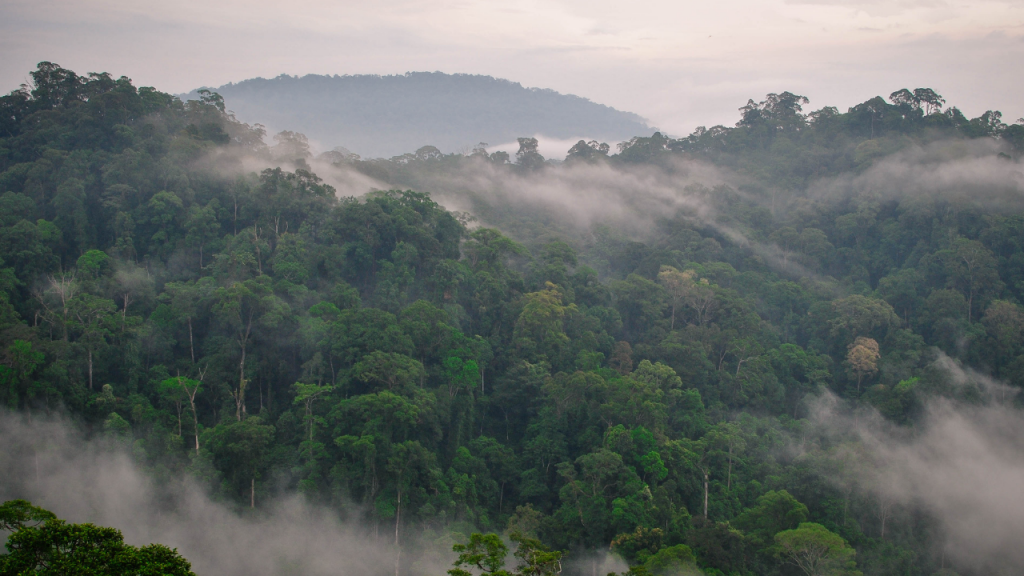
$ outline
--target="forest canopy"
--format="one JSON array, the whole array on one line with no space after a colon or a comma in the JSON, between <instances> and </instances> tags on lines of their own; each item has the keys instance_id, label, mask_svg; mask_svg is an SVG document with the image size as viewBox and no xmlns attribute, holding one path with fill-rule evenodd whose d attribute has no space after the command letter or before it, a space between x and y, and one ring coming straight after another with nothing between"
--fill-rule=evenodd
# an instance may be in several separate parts
<instances>
[{"instance_id":1,"label":"forest canopy","mask_svg":"<svg viewBox=\"0 0 1024 576\"><path fill-rule=\"evenodd\" d=\"M964 366L984 381L999 380L1014 411L1024 377L1024 218L1019 200L1024 124L1006 125L996 110L970 120L930 89L900 90L842 111L829 107L804 113L808 99L785 91L745 104L736 127L700 127L687 137L639 136L616 145L581 141L555 163L540 156L534 138L520 138L520 153L445 154L430 146L390 159L366 160L338 151L315 155L302 133L282 132L269 147L262 127L240 123L213 91L188 102L107 74L79 74L42 62L29 85L0 98L0 402L13 413L64 411L93 436L116 442L159 481L190 474L221 501L253 514L283 492L358 518L375 539L396 549L396 574L419 574L416 553L401 550L418 533L457 546L456 576L467 567L497 574L508 551L543 575L588 552L611 550L638 574L863 574L1012 573L1020 556L975 557L966 548L947 553L945 518L859 486L877 461L853 434L823 433L814 418L823 401L843 402L903 431L920 429L933 398L984 405L984 389L954 383ZM544 202L523 201L473 188L475 175L535 183L555 181L582 205L593 182L627 176L638 196L649 183L710 173L720 176L679 189L686 202L643 215L640 234L597 219L583 226L550 204L555 188L542 188ZM955 170L967 175L916 193L912 163L924 174ZM385 186L346 198L330 182L358 178Z\"/></svg>"}]
</instances>

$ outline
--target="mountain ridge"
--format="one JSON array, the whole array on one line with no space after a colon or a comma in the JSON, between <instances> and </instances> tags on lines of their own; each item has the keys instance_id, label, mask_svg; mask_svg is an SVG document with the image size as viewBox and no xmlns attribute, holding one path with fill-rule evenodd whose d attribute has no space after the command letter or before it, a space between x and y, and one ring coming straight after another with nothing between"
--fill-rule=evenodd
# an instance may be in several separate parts
<instances>
[{"instance_id":1,"label":"mountain ridge","mask_svg":"<svg viewBox=\"0 0 1024 576\"><path fill-rule=\"evenodd\" d=\"M652 130L644 118L634 113L622 111L577 95L563 94L551 89L527 87L515 81L483 75L434 72L409 72L395 75L319 75L291 76L283 74L273 78L254 78L207 88L222 95L228 108L243 122L265 124L270 132L289 130L303 133L321 149L342 146L364 156L387 157L411 151L428 144L448 152L469 148L482 141L494 145L514 141L516 137L541 135L553 138L592 138L617 142ZM197 90L179 96L185 99L198 99Z\"/></svg>"}]
</instances>

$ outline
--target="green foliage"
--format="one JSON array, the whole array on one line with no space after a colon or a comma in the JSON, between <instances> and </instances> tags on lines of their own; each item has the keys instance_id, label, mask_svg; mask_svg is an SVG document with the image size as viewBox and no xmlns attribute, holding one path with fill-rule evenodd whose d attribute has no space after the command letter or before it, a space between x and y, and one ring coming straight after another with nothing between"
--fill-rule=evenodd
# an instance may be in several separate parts
<instances>
[{"instance_id":1,"label":"green foliage","mask_svg":"<svg viewBox=\"0 0 1024 576\"><path fill-rule=\"evenodd\" d=\"M493 533L485 534L473 533L467 544L454 544L453 551L459 554L448 574L452 576L470 576L474 574L465 568L475 568L480 575L497 576L553 576L561 572L561 552L551 550L539 541L516 533L510 534L510 539L516 546L514 555L519 565L511 572L504 569L508 548L498 535Z\"/></svg>"},{"instance_id":2,"label":"green foliage","mask_svg":"<svg viewBox=\"0 0 1024 576\"><path fill-rule=\"evenodd\" d=\"M0 504L0 525L11 532L5 545L8 554L0 555L0 574L38 574L43 576L73 574L86 576L116 574L135 576L194 576L189 562L172 550L160 544L152 544L138 548L125 544L119 530L88 524L69 524L45 510L32 506L28 502L16 500Z\"/></svg>"},{"instance_id":3,"label":"green foliage","mask_svg":"<svg viewBox=\"0 0 1024 576\"><path fill-rule=\"evenodd\" d=\"M35 526L50 520L57 519L53 513L41 508L31 505L31 503L25 500L11 500L3 503L0 507L0 529L13 532L23 529L28 524L33 522Z\"/></svg>"},{"instance_id":4,"label":"green foliage","mask_svg":"<svg viewBox=\"0 0 1024 576\"><path fill-rule=\"evenodd\" d=\"M929 365L938 351L1019 389L1024 380L1024 220L1004 197L997 209L958 194L851 190L840 199L812 193L811 182L863 182L894 154L969 158L998 149L1016 163L1020 141L994 111L969 120L928 89L898 91L840 112L829 107L804 114L807 99L786 91L746 104L737 127L700 128L683 139L657 134L629 139L614 153L597 142L576 143L564 167L541 159L532 138L523 138L515 165L499 154L443 154L431 145L390 160L364 160L337 152L322 158L392 187L345 199L310 170L309 142L299 133L281 133L270 148L261 129L236 122L215 92L188 102L102 74L85 77L43 62L30 87L3 97L0 131L0 402L12 411L65 411L163 477L193 474L222 500L258 509L270 494L294 491L391 535L408 551L402 535L420 527L448 543L458 535L509 529L518 564L506 569L507 543L483 535L465 544L463 570L556 572L561 550L617 549L635 573L786 574L798 569L791 561L817 537L849 572L855 547L864 570L889 563L917 576L936 571L934 526L912 513L878 517L884 503L857 490L857 469L870 463L856 441L808 443L800 456L787 449L787 439L803 434L814 398L827 391L909 429L916 425L929 394L982 394L969 386L955 390ZM678 174L679 159L698 160L742 176L743 187L689 185L680 209L583 226L540 204L476 188L482 170L499 182L537 182L586 175ZM474 214L453 213L418 190L432 190ZM274 167L249 174L241 157ZM400 572L420 560L402 555Z\"/></svg>"},{"instance_id":5,"label":"green foliage","mask_svg":"<svg viewBox=\"0 0 1024 576\"><path fill-rule=\"evenodd\" d=\"M500 576L510 576L509 572L503 569L508 549L497 534L487 534L473 533L467 544L457 544L453 545L453 551L459 554L448 574L452 576L472 576L472 573L464 568L476 568L481 575Z\"/></svg>"},{"instance_id":6,"label":"green foliage","mask_svg":"<svg viewBox=\"0 0 1024 576\"><path fill-rule=\"evenodd\" d=\"M676 545L662 548L644 562L644 568L653 576L686 576L699 574L694 554L689 547L683 544Z\"/></svg>"},{"instance_id":7,"label":"green foliage","mask_svg":"<svg viewBox=\"0 0 1024 576\"><path fill-rule=\"evenodd\" d=\"M854 562L855 551L840 537L819 524L811 523L802 523L795 529L787 530L774 535L779 548L779 555L795 565L808 576L826 576L859 575Z\"/></svg>"}]
</instances>

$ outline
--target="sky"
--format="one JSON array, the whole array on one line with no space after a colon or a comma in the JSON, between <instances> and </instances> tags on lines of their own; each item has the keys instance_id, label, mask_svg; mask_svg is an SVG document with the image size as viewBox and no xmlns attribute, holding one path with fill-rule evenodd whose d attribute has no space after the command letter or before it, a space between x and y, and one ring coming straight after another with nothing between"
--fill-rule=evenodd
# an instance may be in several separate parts
<instances>
[{"instance_id":1,"label":"sky","mask_svg":"<svg viewBox=\"0 0 1024 576\"><path fill-rule=\"evenodd\" d=\"M935 0L645 0L520 0L513 2L466 0L290 0L0 0L0 90L7 92L26 82L36 63L45 59L80 73L104 71L173 93L260 76L319 74L393 74L414 71L485 74L580 96L646 117L650 124L679 137L699 125L734 124L746 100L786 90L810 97L809 110L833 104L841 109L900 88L931 87L971 118L989 109L1000 109L1009 124L1024 116L1024 73L1024 0L977 1Z\"/></svg>"}]
</instances>

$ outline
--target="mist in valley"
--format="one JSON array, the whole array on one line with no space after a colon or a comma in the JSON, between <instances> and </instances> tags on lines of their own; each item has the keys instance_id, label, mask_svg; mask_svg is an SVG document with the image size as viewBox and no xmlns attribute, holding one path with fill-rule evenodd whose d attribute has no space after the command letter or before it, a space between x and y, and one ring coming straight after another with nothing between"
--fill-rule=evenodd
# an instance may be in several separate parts
<instances>
[{"instance_id":1,"label":"mist in valley","mask_svg":"<svg viewBox=\"0 0 1024 576\"><path fill-rule=\"evenodd\" d=\"M994 110L970 119L929 88L905 89L848 108L806 111L807 97L775 92L741 107L736 127L696 127L690 135L641 134L622 141L566 140L578 127L545 141L540 130L456 150L439 138L395 157L366 158L292 126L273 135L212 91L187 102L109 75L81 75L44 62L25 89L4 97L0 156L0 404L0 499L26 499L69 522L115 527L133 547L156 542L176 549L197 574L395 574L625 576L1013 574L1023 569L1024 510L1015 494L1024 479L1024 306L1024 121L1007 124ZM588 104L587 109L633 123L637 118ZM14 533L44 533L50 523Z\"/></svg>"}]
</instances>

